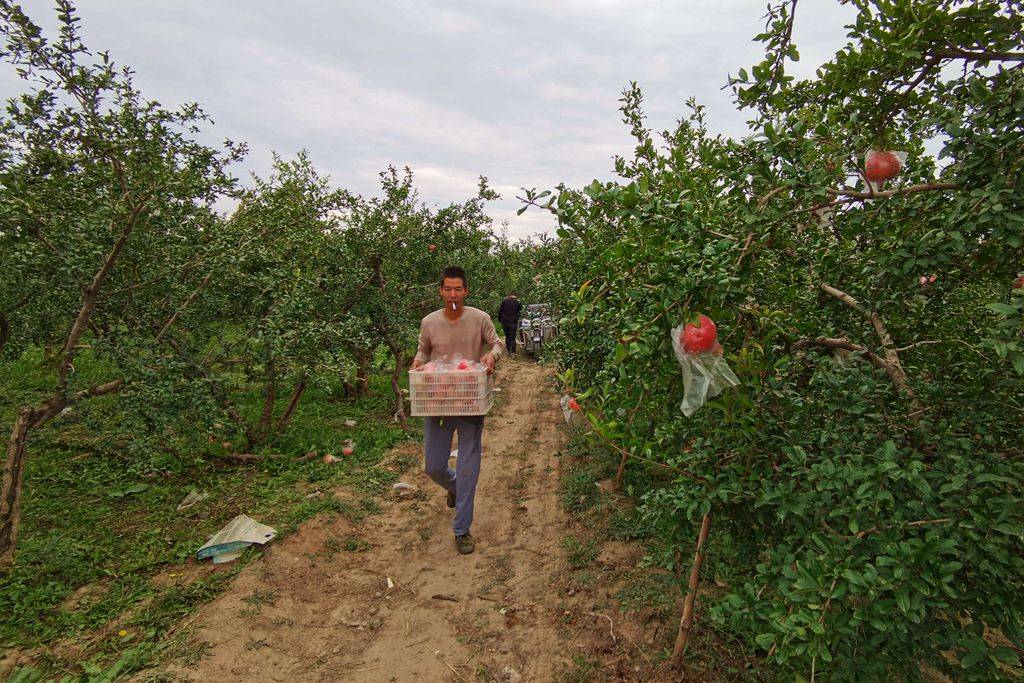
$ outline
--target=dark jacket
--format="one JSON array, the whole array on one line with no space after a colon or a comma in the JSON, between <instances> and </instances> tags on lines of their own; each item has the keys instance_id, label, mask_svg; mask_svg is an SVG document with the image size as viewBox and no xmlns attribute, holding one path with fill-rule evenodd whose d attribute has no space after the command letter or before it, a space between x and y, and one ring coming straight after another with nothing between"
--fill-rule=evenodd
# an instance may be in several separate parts
<instances>
[{"instance_id":1,"label":"dark jacket","mask_svg":"<svg viewBox=\"0 0 1024 683\"><path fill-rule=\"evenodd\" d=\"M514 326L518 324L522 305L515 297L507 297L502 302L499 308L498 315L499 320L502 325L507 325Z\"/></svg>"}]
</instances>

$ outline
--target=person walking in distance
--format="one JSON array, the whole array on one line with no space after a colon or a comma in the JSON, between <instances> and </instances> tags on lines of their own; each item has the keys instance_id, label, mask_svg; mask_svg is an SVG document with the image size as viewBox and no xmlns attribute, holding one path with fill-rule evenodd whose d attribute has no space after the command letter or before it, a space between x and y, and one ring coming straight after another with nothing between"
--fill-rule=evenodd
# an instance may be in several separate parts
<instances>
[{"instance_id":1,"label":"person walking in distance","mask_svg":"<svg viewBox=\"0 0 1024 683\"><path fill-rule=\"evenodd\" d=\"M469 530L473 520L474 501L481 463L482 435L484 416L466 416L424 417L424 434L425 473L447 491L447 507L456 509L453 525L457 550L462 554L472 553L476 547ZM490 316L480 309L465 306L464 302L469 292L467 277L462 267L449 266L441 274L439 291L444 307L427 315L421 322L417 352L411 367L414 371L425 363L446 356L450 357L457 353L466 359L482 362L487 366L488 373L492 373L496 362L502 353L502 346ZM453 471L448 465L453 435L458 432L457 470Z\"/></svg>"},{"instance_id":2,"label":"person walking in distance","mask_svg":"<svg viewBox=\"0 0 1024 683\"><path fill-rule=\"evenodd\" d=\"M510 292L499 306L498 317L504 331L506 349L509 353L514 355L516 352L516 338L522 306L517 297L515 292Z\"/></svg>"}]
</instances>

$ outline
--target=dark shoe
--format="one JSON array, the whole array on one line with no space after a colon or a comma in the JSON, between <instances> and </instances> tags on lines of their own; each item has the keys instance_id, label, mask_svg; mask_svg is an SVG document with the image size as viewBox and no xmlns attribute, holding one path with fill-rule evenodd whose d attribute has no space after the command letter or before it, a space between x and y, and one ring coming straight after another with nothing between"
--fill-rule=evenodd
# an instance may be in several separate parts
<instances>
[{"instance_id":1,"label":"dark shoe","mask_svg":"<svg viewBox=\"0 0 1024 683\"><path fill-rule=\"evenodd\" d=\"M475 551L475 544L470 534L468 533L461 535L457 535L455 539L457 549L460 554L469 554Z\"/></svg>"},{"instance_id":2,"label":"dark shoe","mask_svg":"<svg viewBox=\"0 0 1024 683\"><path fill-rule=\"evenodd\" d=\"M455 508L456 504L456 494L448 491L447 495L446 502L448 508Z\"/></svg>"}]
</instances>

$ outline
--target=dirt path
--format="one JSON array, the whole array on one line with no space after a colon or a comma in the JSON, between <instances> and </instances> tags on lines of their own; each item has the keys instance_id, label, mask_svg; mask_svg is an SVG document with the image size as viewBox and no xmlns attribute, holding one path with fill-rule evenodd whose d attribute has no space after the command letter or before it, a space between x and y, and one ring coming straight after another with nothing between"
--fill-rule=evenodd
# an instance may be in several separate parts
<instances>
[{"instance_id":1,"label":"dirt path","mask_svg":"<svg viewBox=\"0 0 1024 683\"><path fill-rule=\"evenodd\" d=\"M312 520L294 534L268 548L265 558L244 570L229 590L193 617L197 640L212 644L198 669L174 669L175 675L196 680L327 681L551 680L573 662L568 644L578 649L589 636L608 639L610 622L586 617L580 629L574 622L588 607L559 589L568 570L560 545L566 522L558 501L558 452L564 439L563 420L549 369L529 361L506 359L497 379L503 396L485 424L482 467L473 530L477 551L465 557L455 553L451 524L452 511L445 506L443 492L417 468L403 475L421 493L402 499L391 497L382 502L383 511L357 526L339 518ZM364 540L372 546L359 552Z\"/></svg>"}]
</instances>

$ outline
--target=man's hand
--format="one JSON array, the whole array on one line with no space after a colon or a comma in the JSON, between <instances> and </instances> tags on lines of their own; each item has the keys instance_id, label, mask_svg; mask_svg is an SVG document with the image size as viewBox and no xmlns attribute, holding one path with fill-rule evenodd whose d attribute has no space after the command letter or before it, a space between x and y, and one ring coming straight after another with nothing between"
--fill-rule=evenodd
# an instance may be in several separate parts
<instances>
[{"instance_id":1,"label":"man's hand","mask_svg":"<svg viewBox=\"0 0 1024 683\"><path fill-rule=\"evenodd\" d=\"M416 358L412 361L411 367L410 370L415 370L423 365L422 361L420 359Z\"/></svg>"},{"instance_id":2,"label":"man's hand","mask_svg":"<svg viewBox=\"0 0 1024 683\"><path fill-rule=\"evenodd\" d=\"M486 364L488 370L488 374L493 374L495 363L495 357L492 353L488 353L482 358L482 362Z\"/></svg>"}]
</instances>

